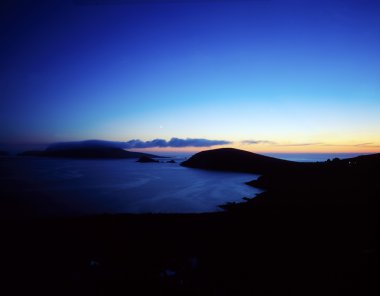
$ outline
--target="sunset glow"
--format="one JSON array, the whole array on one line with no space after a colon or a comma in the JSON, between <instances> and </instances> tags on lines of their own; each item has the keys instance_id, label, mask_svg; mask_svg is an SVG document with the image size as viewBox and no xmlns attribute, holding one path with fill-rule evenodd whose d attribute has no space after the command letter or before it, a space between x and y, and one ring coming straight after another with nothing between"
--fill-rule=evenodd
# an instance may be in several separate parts
<instances>
[{"instance_id":1,"label":"sunset glow","mask_svg":"<svg viewBox=\"0 0 380 296\"><path fill-rule=\"evenodd\" d=\"M78 4L74 1L33 4L26 1L23 5L7 4L2 8L6 13L2 38L5 45L1 58L0 149L31 144L97 139L119 141L164 139L168 141L172 138L222 140L232 143L221 147L233 147L256 152L352 152L371 153L380 151L380 4L375 1L288 1L144 1L138 4L123 0L121 4ZM190 147L153 147L145 150L196 151L219 147Z\"/></svg>"}]
</instances>

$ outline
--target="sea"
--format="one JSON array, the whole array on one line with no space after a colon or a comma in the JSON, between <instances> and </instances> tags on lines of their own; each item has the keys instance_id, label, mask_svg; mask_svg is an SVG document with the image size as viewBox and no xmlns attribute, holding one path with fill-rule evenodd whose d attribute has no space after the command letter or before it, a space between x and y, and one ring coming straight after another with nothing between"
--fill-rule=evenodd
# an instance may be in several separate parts
<instances>
[{"instance_id":1,"label":"sea","mask_svg":"<svg viewBox=\"0 0 380 296\"><path fill-rule=\"evenodd\" d=\"M181 167L180 163L188 158L192 154L174 153L166 153L166 158L160 158L158 163L139 163L134 159L91 160L85 159L70 159L27 157L0 157L0 218L30 218L90 215L94 214L149 213L201 213L223 211L219 206L229 202L241 202L243 197L254 198L261 190L244 184L258 178L258 175L244 173L222 172ZM317 161L324 161L330 158L349 158L358 154L296 154L266 154L270 156L289 160L306 162ZM167 163L173 159L176 163Z\"/></svg>"}]
</instances>

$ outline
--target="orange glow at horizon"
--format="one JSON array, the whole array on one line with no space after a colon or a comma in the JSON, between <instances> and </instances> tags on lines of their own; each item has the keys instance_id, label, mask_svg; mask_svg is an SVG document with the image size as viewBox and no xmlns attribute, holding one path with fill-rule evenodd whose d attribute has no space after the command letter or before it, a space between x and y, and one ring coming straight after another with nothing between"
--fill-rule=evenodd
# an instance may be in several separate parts
<instances>
[{"instance_id":1,"label":"orange glow at horizon","mask_svg":"<svg viewBox=\"0 0 380 296\"><path fill-rule=\"evenodd\" d=\"M137 149L130 149L134 151L155 152L165 152L169 153L171 152L196 153L202 151L223 148L234 148L248 151L256 153L359 153L363 154L380 153L380 145L356 145L344 144L308 145L296 144L292 145L260 144L253 145L251 144L244 144L237 142L229 145L206 147L167 147L161 148L157 147Z\"/></svg>"}]
</instances>

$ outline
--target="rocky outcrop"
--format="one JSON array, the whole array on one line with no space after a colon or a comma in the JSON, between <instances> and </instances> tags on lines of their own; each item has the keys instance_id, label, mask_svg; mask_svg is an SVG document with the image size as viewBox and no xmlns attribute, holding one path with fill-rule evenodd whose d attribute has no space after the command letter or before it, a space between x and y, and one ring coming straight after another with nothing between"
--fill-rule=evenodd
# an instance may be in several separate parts
<instances>
[{"instance_id":1,"label":"rocky outcrop","mask_svg":"<svg viewBox=\"0 0 380 296\"><path fill-rule=\"evenodd\" d=\"M158 161L151 158L152 157L145 156L140 157L137 161L137 162L144 163L157 163Z\"/></svg>"}]
</instances>

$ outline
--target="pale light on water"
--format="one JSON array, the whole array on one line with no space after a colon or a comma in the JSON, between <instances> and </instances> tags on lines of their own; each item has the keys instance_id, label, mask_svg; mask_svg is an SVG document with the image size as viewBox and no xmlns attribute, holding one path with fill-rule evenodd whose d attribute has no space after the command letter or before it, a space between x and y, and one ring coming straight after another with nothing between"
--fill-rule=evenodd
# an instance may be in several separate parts
<instances>
[{"instance_id":1,"label":"pale light on water","mask_svg":"<svg viewBox=\"0 0 380 296\"><path fill-rule=\"evenodd\" d=\"M222 210L217 206L230 202L241 202L243 197L253 197L262 190L243 184L258 177L257 175L238 173L210 171L181 167L179 163L192 155L172 154L177 163L166 163L167 159L161 159L161 163L137 163L135 159L109 160L87 160L14 157L0 159L0 217L76 215L106 213L190 213L213 212ZM330 158L343 158L354 157L359 154L313 154L307 153L287 154L274 153L265 155L300 162L324 161Z\"/></svg>"},{"instance_id":2,"label":"pale light on water","mask_svg":"<svg viewBox=\"0 0 380 296\"><path fill-rule=\"evenodd\" d=\"M227 202L242 201L242 197L253 197L261 191L243 183L257 178L257 175L236 173L209 171L182 167L177 163L137 163L135 159L113 160L84 160L62 159L28 158L12 158L7 160L2 160L0 183L3 189L23 202L27 200L31 210L40 215L69 215L103 213L191 213L212 212L221 210L218 206Z\"/></svg>"},{"instance_id":3,"label":"pale light on water","mask_svg":"<svg viewBox=\"0 0 380 296\"><path fill-rule=\"evenodd\" d=\"M342 159L354 157L361 155L363 154L359 153L265 153L264 155L277 158L293 161L300 162L321 162L325 161L329 159L339 158Z\"/></svg>"}]
</instances>

